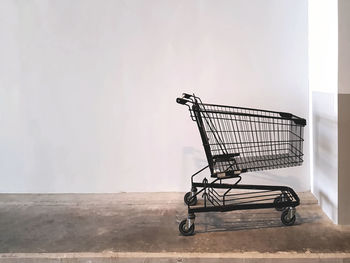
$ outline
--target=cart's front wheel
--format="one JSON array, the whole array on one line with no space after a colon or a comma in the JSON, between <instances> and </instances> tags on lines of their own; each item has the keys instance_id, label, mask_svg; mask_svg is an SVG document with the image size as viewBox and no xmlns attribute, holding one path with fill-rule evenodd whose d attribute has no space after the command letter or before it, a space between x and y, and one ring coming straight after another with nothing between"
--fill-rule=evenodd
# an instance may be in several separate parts
<instances>
[{"instance_id":1,"label":"cart's front wheel","mask_svg":"<svg viewBox=\"0 0 350 263\"><path fill-rule=\"evenodd\" d=\"M289 214L289 209L287 209L283 211L281 215L281 220L284 225L289 226L293 225L295 223L296 217L294 214L291 218Z\"/></svg>"},{"instance_id":2,"label":"cart's front wheel","mask_svg":"<svg viewBox=\"0 0 350 263\"><path fill-rule=\"evenodd\" d=\"M184 197L184 201L186 205L188 205L192 206L197 204L197 196L193 196L192 198L192 194L191 192L187 192Z\"/></svg>"},{"instance_id":3,"label":"cart's front wheel","mask_svg":"<svg viewBox=\"0 0 350 263\"><path fill-rule=\"evenodd\" d=\"M179 225L179 230L182 235L187 236L193 235L195 227L193 223L188 229L187 221L185 218L184 221L183 219Z\"/></svg>"}]
</instances>

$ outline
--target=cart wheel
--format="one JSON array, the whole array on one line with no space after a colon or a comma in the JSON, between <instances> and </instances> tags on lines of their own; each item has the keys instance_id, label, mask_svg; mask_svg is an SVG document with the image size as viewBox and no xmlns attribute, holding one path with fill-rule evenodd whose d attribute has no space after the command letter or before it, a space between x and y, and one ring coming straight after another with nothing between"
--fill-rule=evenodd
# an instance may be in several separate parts
<instances>
[{"instance_id":1,"label":"cart wheel","mask_svg":"<svg viewBox=\"0 0 350 263\"><path fill-rule=\"evenodd\" d=\"M289 213L288 209L287 209L283 211L281 215L281 220L284 225L289 226L293 225L295 223L296 217L294 214L292 218L288 218L288 211Z\"/></svg>"},{"instance_id":2,"label":"cart wheel","mask_svg":"<svg viewBox=\"0 0 350 263\"><path fill-rule=\"evenodd\" d=\"M274 201L274 203L275 205L280 203L284 201L285 198L281 196L276 197ZM276 207L274 208L278 211L283 211L287 208L285 207Z\"/></svg>"},{"instance_id":3,"label":"cart wheel","mask_svg":"<svg viewBox=\"0 0 350 263\"><path fill-rule=\"evenodd\" d=\"M192 195L191 192L187 192L184 197L184 201L186 205L188 205L192 206L197 204L197 196L194 196L191 200Z\"/></svg>"},{"instance_id":4,"label":"cart wheel","mask_svg":"<svg viewBox=\"0 0 350 263\"><path fill-rule=\"evenodd\" d=\"M193 223L189 229L187 225L186 226L187 221L185 218L184 221L183 219L179 225L179 230L182 235L187 236L193 235L195 227Z\"/></svg>"}]
</instances>

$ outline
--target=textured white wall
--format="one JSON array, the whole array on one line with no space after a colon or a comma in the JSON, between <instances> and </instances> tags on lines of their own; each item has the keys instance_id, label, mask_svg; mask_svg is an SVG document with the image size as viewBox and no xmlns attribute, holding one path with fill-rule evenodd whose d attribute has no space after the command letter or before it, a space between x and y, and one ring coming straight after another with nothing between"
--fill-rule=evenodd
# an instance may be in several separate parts
<instances>
[{"instance_id":1,"label":"textured white wall","mask_svg":"<svg viewBox=\"0 0 350 263\"><path fill-rule=\"evenodd\" d=\"M320 205L325 212L334 222L338 222L338 95L338 1L330 0L309 0L308 4L309 38L309 71L310 107L310 120L311 134L310 142L312 143L311 160L312 191L319 201Z\"/></svg>"},{"instance_id":2,"label":"textured white wall","mask_svg":"<svg viewBox=\"0 0 350 263\"><path fill-rule=\"evenodd\" d=\"M312 94L312 134L311 136L313 145L312 150L313 170L312 191L319 201L320 205L327 215L337 224L338 218L338 134L337 93L330 93L314 91Z\"/></svg>"},{"instance_id":3,"label":"textured white wall","mask_svg":"<svg viewBox=\"0 0 350 263\"><path fill-rule=\"evenodd\" d=\"M184 107L175 103L175 98L183 92L194 92L208 102L270 109L291 112L302 117L308 117L307 1L303 0L280 0L190 1L185 0L113 1L70 1L66 0L38 1L31 0L25 1L6 0L0 2L0 122L0 192L107 192L130 191L183 191L189 189L189 175L204 164L205 158L198 132ZM305 144L305 163L302 167L270 171L249 175L242 181L247 183L286 184L303 191L310 188L308 152L310 148ZM308 129L304 132L308 141Z\"/></svg>"}]
</instances>

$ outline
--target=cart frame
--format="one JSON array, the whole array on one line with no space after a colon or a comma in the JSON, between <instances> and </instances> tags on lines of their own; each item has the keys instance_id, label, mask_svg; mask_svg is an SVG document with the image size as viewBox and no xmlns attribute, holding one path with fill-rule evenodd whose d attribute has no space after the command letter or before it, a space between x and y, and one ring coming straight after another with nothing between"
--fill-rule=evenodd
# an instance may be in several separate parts
<instances>
[{"instance_id":1,"label":"cart frame","mask_svg":"<svg viewBox=\"0 0 350 263\"><path fill-rule=\"evenodd\" d=\"M303 128L306 124L306 120L289 113L210 104L204 104L199 97L184 93L181 98L177 98L177 103L185 105L189 108L191 119L196 122L200 133L207 159L208 165L199 170L191 176L191 191L185 194L184 200L189 209L187 219L182 220L179 225L179 232L185 236L194 234L195 213L204 212L224 212L238 210L273 208L282 212L281 220L284 225L293 225L295 221L295 207L300 204L300 199L292 188L285 186L239 184L242 178L241 174L246 172L296 166L303 162L302 156ZM285 139L276 142L265 136L259 137L258 131L246 130L252 133L251 137L246 136L245 142L228 142L228 137L224 132L238 133L241 124L236 126L237 130L230 130L225 127L227 131L216 131L213 124L220 125L219 121L224 120L225 113L239 117L228 119L229 121L252 122L250 121L261 122L265 119L272 120L270 124L276 126L275 119L277 124L294 130L288 136L284 135ZM210 183L206 177L200 182L195 181L195 176L209 168L211 176L215 178ZM289 151L291 155L267 155L270 157L254 161L254 155L260 155L263 150L271 154ZM271 131L277 134L286 131L281 129L277 131L266 126L264 130L260 129L261 133ZM242 152L234 152L227 150L227 145L233 146ZM226 166L221 165L221 171L215 171L215 164L224 162ZM270 139L273 143L276 149L267 143L264 139ZM215 124L211 119L210 114L217 119ZM201 194L203 203L197 203ZM209 137L216 142L217 143L209 143ZM248 152L249 157L245 157L244 151ZM242 190L248 190L248 192L238 192ZM258 133L254 138L253 132ZM242 159L239 164L238 158ZM230 180L234 182L225 183ZM257 142L258 138L262 141ZM254 142L250 141L255 138Z\"/></svg>"}]
</instances>

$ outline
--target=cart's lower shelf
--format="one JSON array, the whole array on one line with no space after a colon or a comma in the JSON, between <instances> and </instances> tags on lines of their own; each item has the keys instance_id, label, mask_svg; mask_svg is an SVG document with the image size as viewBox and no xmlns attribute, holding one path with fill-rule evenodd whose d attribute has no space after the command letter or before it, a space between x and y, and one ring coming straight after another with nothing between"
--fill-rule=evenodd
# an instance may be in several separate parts
<instances>
[{"instance_id":1,"label":"cart's lower shelf","mask_svg":"<svg viewBox=\"0 0 350 263\"><path fill-rule=\"evenodd\" d=\"M284 186L275 186L253 185L238 185L214 183L209 185L201 183L193 183L193 187L204 188L193 195L188 197L189 212L193 212L226 211L244 209L274 208L282 210L287 207L294 207L299 205L299 198L292 188Z\"/></svg>"},{"instance_id":2,"label":"cart's lower shelf","mask_svg":"<svg viewBox=\"0 0 350 263\"><path fill-rule=\"evenodd\" d=\"M198 183L192 182L192 192L188 192L184 197L184 201L188 206L188 217L180 222L179 227L180 233L184 235L192 235L194 231L194 227L195 213L200 212L223 212L237 210L272 208L282 212L281 215L281 220L284 225L289 226L293 225L296 219L295 212L295 207L299 205L300 201L299 198L292 188L284 186L249 185L244 185L238 184L239 180L236 184L229 184L217 183L218 179L214 180L211 184L205 178L202 183Z\"/></svg>"}]
</instances>

